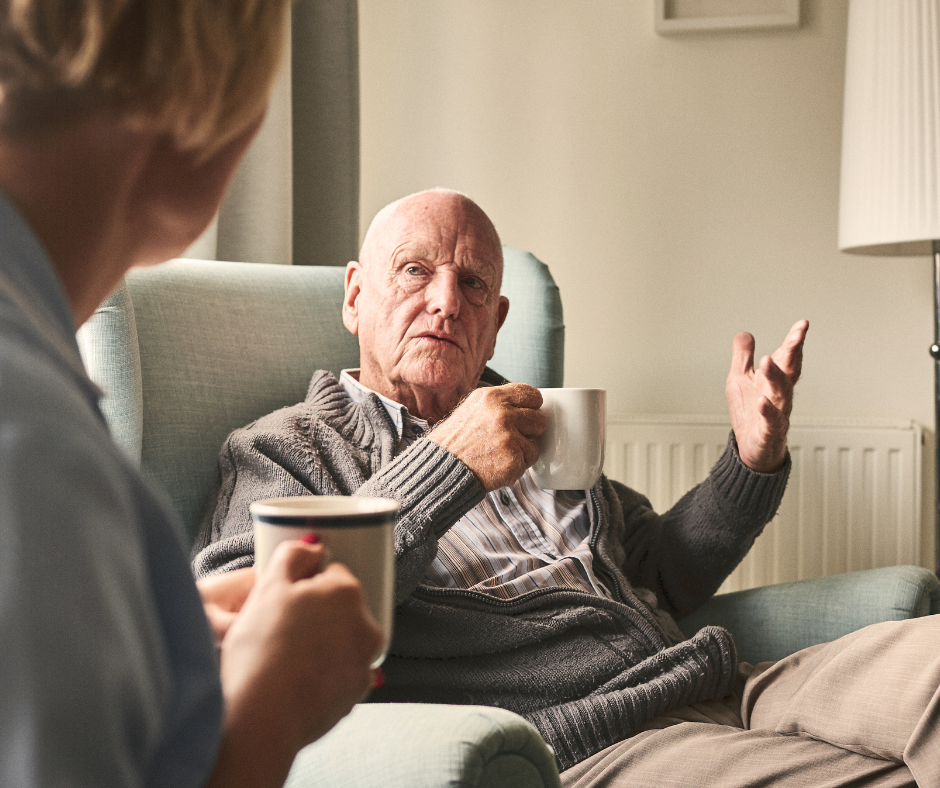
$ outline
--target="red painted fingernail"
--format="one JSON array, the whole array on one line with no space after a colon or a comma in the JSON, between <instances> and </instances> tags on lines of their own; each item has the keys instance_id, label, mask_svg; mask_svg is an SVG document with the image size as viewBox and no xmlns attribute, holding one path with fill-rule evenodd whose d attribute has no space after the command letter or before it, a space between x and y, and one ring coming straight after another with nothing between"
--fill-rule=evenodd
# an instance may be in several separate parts
<instances>
[{"instance_id":1,"label":"red painted fingernail","mask_svg":"<svg viewBox=\"0 0 940 788\"><path fill-rule=\"evenodd\" d=\"M312 545L316 544L320 542L319 536L315 533L311 532L301 537L299 541L303 543Z\"/></svg>"},{"instance_id":2,"label":"red painted fingernail","mask_svg":"<svg viewBox=\"0 0 940 788\"><path fill-rule=\"evenodd\" d=\"M381 688L385 682L385 678L384 671L380 668L376 668L373 672L373 677L372 688L377 689Z\"/></svg>"}]
</instances>

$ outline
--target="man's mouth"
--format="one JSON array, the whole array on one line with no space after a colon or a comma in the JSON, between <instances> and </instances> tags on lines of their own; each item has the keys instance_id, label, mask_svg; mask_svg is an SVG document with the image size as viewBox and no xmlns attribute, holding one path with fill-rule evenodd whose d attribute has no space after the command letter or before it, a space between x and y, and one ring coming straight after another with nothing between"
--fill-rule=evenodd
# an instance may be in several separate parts
<instances>
[{"instance_id":1,"label":"man's mouth","mask_svg":"<svg viewBox=\"0 0 940 788\"><path fill-rule=\"evenodd\" d=\"M418 335L418 338L423 339L427 339L449 344L459 347L456 338L450 335L434 332L425 332Z\"/></svg>"}]
</instances>

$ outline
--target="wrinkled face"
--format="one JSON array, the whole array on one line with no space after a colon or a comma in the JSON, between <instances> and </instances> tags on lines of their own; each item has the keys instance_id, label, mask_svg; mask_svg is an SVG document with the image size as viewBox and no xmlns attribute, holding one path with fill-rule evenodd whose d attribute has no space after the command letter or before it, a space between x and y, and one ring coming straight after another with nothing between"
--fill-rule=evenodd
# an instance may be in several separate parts
<instances>
[{"instance_id":1,"label":"wrinkled face","mask_svg":"<svg viewBox=\"0 0 940 788\"><path fill-rule=\"evenodd\" d=\"M494 350L497 332L508 311L508 300L499 295L502 272L502 254L498 235L486 215L472 201L451 192L427 192L394 204L377 216L367 236L360 261L348 264L344 323L360 339L360 380L371 388L404 403L410 400L404 393L417 391L453 397L455 403L472 390Z\"/></svg>"}]
</instances>

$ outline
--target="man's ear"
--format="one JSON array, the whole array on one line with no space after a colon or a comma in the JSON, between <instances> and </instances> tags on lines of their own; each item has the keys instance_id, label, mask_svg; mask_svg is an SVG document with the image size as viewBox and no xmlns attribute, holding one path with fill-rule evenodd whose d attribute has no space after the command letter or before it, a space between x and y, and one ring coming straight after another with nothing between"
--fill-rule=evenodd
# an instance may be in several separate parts
<instances>
[{"instance_id":1,"label":"man's ear","mask_svg":"<svg viewBox=\"0 0 940 788\"><path fill-rule=\"evenodd\" d=\"M358 334L359 315L358 300L361 293L362 265L357 261L352 261L347 264L345 278L345 289L343 309L343 323L353 336Z\"/></svg>"},{"instance_id":2,"label":"man's ear","mask_svg":"<svg viewBox=\"0 0 940 788\"><path fill-rule=\"evenodd\" d=\"M499 331L504 323L508 313L509 307L509 302L508 298L504 296L500 296L497 308L496 319L496 334ZM495 352L496 340L496 336L494 335L493 340L493 344L487 357L488 362L493 356Z\"/></svg>"},{"instance_id":3,"label":"man's ear","mask_svg":"<svg viewBox=\"0 0 940 788\"><path fill-rule=\"evenodd\" d=\"M505 296L500 295L497 313L497 331L501 328L504 323L508 313L509 307L509 299Z\"/></svg>"}]
</instances>

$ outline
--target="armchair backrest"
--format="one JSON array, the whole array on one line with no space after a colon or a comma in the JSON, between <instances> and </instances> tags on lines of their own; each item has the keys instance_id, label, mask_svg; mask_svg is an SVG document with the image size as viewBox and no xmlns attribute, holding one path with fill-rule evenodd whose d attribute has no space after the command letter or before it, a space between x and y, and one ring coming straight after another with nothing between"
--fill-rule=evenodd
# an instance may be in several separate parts
<instances>
[{"instance_id":1,"label":"armchair backrest","mask_svg":"<svg viewBox=\"0 0 940 788\"><path fill-rule=\"evenodd\" d=\"M102 406L115 438L140 464L143 470L164 490L192 540L203 504L215 478L217 453L230 431L274 410L303 400L313 371L324 368L338 374L341 369L359 366L358 341L342 325L344 268L178 260L151 268L132 269L121 286L79 331L79 343L89 374L106 393ZM562 386L564 330L560 294L546 266L527 253L506 247L503 292L512 302L491 366L509 379L544 387Z\"/></svg>"}]
</instances>

